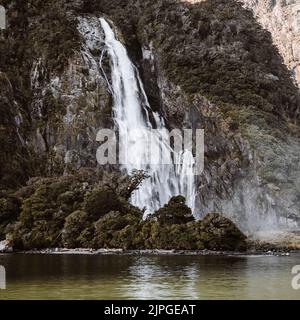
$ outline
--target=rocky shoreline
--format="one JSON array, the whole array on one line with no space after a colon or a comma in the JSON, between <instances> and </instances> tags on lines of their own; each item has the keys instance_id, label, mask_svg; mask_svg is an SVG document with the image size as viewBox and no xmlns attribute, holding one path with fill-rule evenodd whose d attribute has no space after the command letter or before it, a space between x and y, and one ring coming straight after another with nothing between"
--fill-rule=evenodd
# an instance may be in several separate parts
<instances>
[{"instance_id":1,"label":"rocky shoreline","mask_svg":"<svg viewBox=\"0 0 300 320\"><path fill-rule=\"evenodd\" d=\"M215 250L205 249L201 250L181 249L160 249L156 248L150 249L133 249L111 248L60 248L58 247L54 248L34 249L22 250L13 248L7 240L0 241L0 254L48 254L93 255L122 255L143 256L147 255L168 256L176 255L197 256L239 256L258 255L269 256L267 255L276 256L288 256L294 253L300 253L300 247L298 243L297 244L289 242L284 243L284 242L279 243L274 241L272 242L248 239L247 244L247 250L243 251L239 250Z\"/></svg>"},{"instance_id":2,"label":"rocky shoreline","mask_svg":"<svg viewBox=\"0 0 300 320\"><path fill-rule=\"evenodd\" d=\"M300 249L280 249L282 250L276 249L265 250L261 249L251 249L245 252L237 251L227 251L199 250L175 250L177 249L170 250L156 249L136 250L114 249L96 249L78 248L74 249L60 248L50 248L41 250L37 250L15 251L10 247L3 247L0 242L0 254L35 254L78 255L119 255L144 256L148 255L155 256L177 256L181 255L186 256L248 256L252 255L275 256L290 256L290 254L296 253L300 252Z\"/></svg>"}]
</instances>

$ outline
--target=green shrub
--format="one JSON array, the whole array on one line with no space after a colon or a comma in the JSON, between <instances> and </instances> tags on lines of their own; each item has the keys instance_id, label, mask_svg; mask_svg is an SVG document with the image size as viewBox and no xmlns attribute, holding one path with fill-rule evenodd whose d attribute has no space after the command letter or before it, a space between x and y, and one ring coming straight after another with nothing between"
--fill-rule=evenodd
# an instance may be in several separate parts
<instances>
[{"instance_id":1,"label":"green shrub","mask_svg":"<svg viewBox=\"0 0 300 320\"><path fill-rule=\"evenodd\" d=\"M207 249L214 250L228 250L232 251L239 250L241 251L246 250L247 246L246 237L231 220L217 213L211 213L206 215L201 222L197 241L202 241Z\"/></svg>"},{"instance_id":2,"label":"green shrub","mask_svg":"<svg viewBox=\"0 0 300 320\"><path fill-rule=\"evenodd\" d=\"M66 219L65 222L62 235L62 241L64 246L68 248L72 248L81 247L82 245L82 238L85 236L80 234L87 228L88 224L88 216L86 212L78 210L69 215Z\"/></svg>"},{"instance_id":3,"label":"green shrub","mask_svg":"<svg viewBox=\"0 0 300 320\"><path fill-rule=\"evenodd\" d=\"M5 239L6 229L7 225L17 220L18 217L21 211L21 200L13 196L5 196L7 197L0 198L0 240L1 240Z\"/></svg>"},{"instance_id":4,"label":"green shrub","mask_svg":"<svg viewBox=\"0 0 300 320\"><path fill-rule=\"evenodd\" d=\"M84 210L87 212L90 219L95 221L111 211L117 211L124 212L124 204L118 196L113 190L106 188L99 187L90 192L86 194L84 202Z\"/></svg>"},{"instance_id":5,"label":"green shrub","mask_svg":"<svg viewBox=\"0 0 300 320\"><path fill-rule=\"evenodd\" d=\"M98 220L95 224L94 247L99 248L115 248L114 243L114 239L116 236L117 232L125 228L128 224L126 217L119 212L112 211L107 214Z\"/></svg>"},{"instance_id":6,"label":"green shrub","mask_svg":"<svg viewBox=\"0 0 300 320\"><path fill-rule=\"evenodd\" d=\"M178 196L171 198L169 202L162 208L156 211L153 215L153 217L157 219L157 221L161 223L162 224L185 224L191 221L194 221L195 219L192 214L192 212L190 208L186 205L186 201L184 197L182 196Z\"/></svg>"}]
</instances>

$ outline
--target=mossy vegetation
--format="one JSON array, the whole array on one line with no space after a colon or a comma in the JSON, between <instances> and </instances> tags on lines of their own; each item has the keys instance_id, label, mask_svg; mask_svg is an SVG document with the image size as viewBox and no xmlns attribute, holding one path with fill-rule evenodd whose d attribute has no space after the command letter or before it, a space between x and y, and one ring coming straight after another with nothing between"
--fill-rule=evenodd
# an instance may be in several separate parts
<instances>
[{"instance_id":1,"label":"mossy vegetation","mask_svg":"<svg viewBox=\"0 0 300 320\"><path fill-rule=\"evenodd\" d=\"M86 232L85 231L88 227L88 215L87 213L83 211L77 210L69 215L65 220L65 222L62 234L62 243L63 243L65 247L76 247L83 247L82 240L83 236Z\"/></svg>"},{"instance_id":2,"label":"mossy vegetation","mask_svg":"<svg viewBox=\"0 0 300 320\"><path fill-rule=\"evenodd\" d=\"M120 211L122 212L126 210L123 202L114 191L107 188L95 188L85 196L84 207L85 211L87 212L88 216L94 219L101 218L106 214L112 211Z\"/></svg>"},{"instance_id":3,"label":"mossy vegetation","mask_svg":"<svg viewBox=\"0 0 300 320\"><path fill-rule=\"evenodd\" d=\"M135 179L121 179L125 184L118 189L114 189L110 186L99 184L91 172L87 171L76 174L57 178L39 178L33 179L16 193L0 197L0 240L6 238L15 250L26 250L58 247L75 248L111 248L134 249L166 249L195 250L209 249L214 250L246 250L246 238L231 221L218 214L210 214L201 221L196 221L185 203L185 198L181 196L174 197L163 207L145 219L141 210L131 205L121 194L124 188L128 190L131 184Z\"/></svg>"},{"instance_id":4,"label":"mossy vegetation","mask_svg":"<svg viewBox=\"0 0 300 320\"><path fill-rule=\"evenodd\" d=\"M3 0L1 4L7 9L7 19L8 27L0 33L0 105L1 109L0 122L0 141L2 146L0 156L0 187L18 187L26 182L29 176L40 174L37 169L45 171L42 165L46 162L44 157L39 155L21 140L30 139L38 127L46 127L49 122L56 124L62 119L61 115L64 110L60 101L47 92L44 98L43 109L39 115L32 105L34 94L31 85L31 72L33 67L39 60L43 61L43 73L38 79L41 86L49 80L50 75L59 74L63 71L74 52L80 48L80 38L77 28L76 15L73 14L76 9L76 4L70 1L62 0L40 1ZM15 122L18 117L18 123Z\"/></svg>"},{"instance_id":5,"label":"mossy vegetation","mask_svg":"<svg viewBox=\"0 0 300 320\"><path fill-rule=\"evenodd\" d=\"M6 230L7 226L11 223L13 223L17 220L19 215L21 211L21 201L16 197L12 195L10 195L6 192L0 192L0 238L5 238Z\"/></svg>"},{"instance_id":6,"label":"mossy vegetation","mask_svg":"<svg viewBox=\"0 0 300 320\"><path fill-rule=\"evenodd\" d=\"M238 106L249 106L281 116L285 114L293 117L297 116L296 111L300 101L298 92L292 81L290 73L284 65L281 57L272 42L271 35L258 24L250 11L244 9L242 5L232 0L203 1L197 4L185 4L179 5L177 1L167 0L163 4L150 1L144 1L144 13L139 21L140 31L139 36L145 41L152 41L160 54L161 58L161 67L175 84L179 84L188 94L201 94L220 104L229 103Z\"/></svg>"},{"instance_id":7,"label":"mossy vegetation","mask_svg":"<svg viewBox=\"0 0 300 320\"><path fill-rule=\"evenodd\" d=\"M194 217L193 217L191 209L186 206L186 199L182 196L176 196L171 199L168 204L167 204L162 208L155 212L153 215L159 223L164 224L185 224L191 221L194 221Z\"/></svg>"}]
</instances>

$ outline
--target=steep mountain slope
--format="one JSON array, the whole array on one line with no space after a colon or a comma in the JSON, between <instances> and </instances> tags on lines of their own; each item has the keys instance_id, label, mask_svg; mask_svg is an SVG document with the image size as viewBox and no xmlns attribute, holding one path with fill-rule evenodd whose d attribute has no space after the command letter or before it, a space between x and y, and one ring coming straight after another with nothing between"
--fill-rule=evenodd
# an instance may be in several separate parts
<instances>
[{"instance_id":1,"label":"steep mountain slope","mask_svg":"<svg viewBox=\"0 0 300 320\"><path fill-rule=\"evenodd\" d=\"M104 73L109 75L108 59L104 54L102 70L99 63L104 44L103 34L98 18L104 14L110 19L120 38L126 45L132 59L140 69L152 109L161 112L170 128L205 128L205 172L198 177L197 216L213 211L221 212L232 218L245 230L253 232L262 229L299 228L300 218L299 116L300 96L276 47L272 43L271 35L258 24L252 13L234 0L183 1L169 0L120 0L74 1L54 0L29 2L3 1L8 9L8 29L0 32L1 126L3 148L1 152L1 185L3 190L23 185L28 178L36 175L49 176L75 172L82 167L90 167L98 170L96 162L96 131L102 127L111 127L111 96Z\"/></svg>"},{"instance_id":2,"label":"steep mountain slope","mask_svg":"<svg viewBox=\"0 0 300 320\"><path fill-rule=\"evenodd\" d=\"M278 47L279 51L283 58L285 63L290 70L292 76L299 86L300 82L300 0L235 0L244 4L245 8L248 8L253 11L254 15L262 26L271 33L274 44ZM197 3L207 1L205 0L183 0L183 2Z\"/></svg>"},{"instance_id":3,"label":"steep mountain slope","mask_svg":"<svg viewBox=\"0 0 300 320\"><path fill-rule=\"evenodd\" d=\"M0 184L13 187L25 183L28 177L35 175L47 175L62 174L83 167L96 167L96 161L95 155L96 149L95 136L101 123L107 125L111 120L111 99L105 79L100 74L99 60L102 41L99 35L99 23L92 20L88 23L83 20L78 20L75 14L76 4L62 1L53 1L45 3L41 1L26 4L18 1L7 1L8 17L8 27L1 35L1 78L5 90L1 90L1 97L4 101L1 107L10 106L10 113L1 112L1 117L10 117L10 121L3 118L3 149L1 163L3 171ZM5 137L11 132L13 136L10 140Z\"/></svg>"},{"instance_id":4,"label":"steep mountain slope","mask_svg":"<svg viewBox=\"0 0 300 320\"><path fill-rule=\"evenodd\" d=\"M252 9L262 26L271 32L273 40L280 52L286 64L289 68L298 85L300 84L300 0L285 0L281 1L277 0L242 0L246 7Z\"/></svg>"},{"instance_id":5,"label":"steep mountain slope","mask_svg":"<svg viewBox=\"0 0 300 320\"><path fill-rule=\"evenodd\" d=\"M96 8L111 15L124 34L132 54L144 72L146 88L153 101L152 107L163 111L171 127L183 126L205 128L206 140L205 174L199 177L199 191L198 196L199 214L212 210L225 212L247 229L274 228L284 225L295 226L299 220L297 178L299 174L298 157L299 147L297 118L299 105L299 94L292 82L290 75L272 41L270 34L261 28L250 12L234 1L205 1L190 3L182 1L129 1L128 5L121 8L110 3L95 4ZM96 9L89 3L89 10ZM139 12L133 17L130 12Z\"/></svg>"}]
</instances>

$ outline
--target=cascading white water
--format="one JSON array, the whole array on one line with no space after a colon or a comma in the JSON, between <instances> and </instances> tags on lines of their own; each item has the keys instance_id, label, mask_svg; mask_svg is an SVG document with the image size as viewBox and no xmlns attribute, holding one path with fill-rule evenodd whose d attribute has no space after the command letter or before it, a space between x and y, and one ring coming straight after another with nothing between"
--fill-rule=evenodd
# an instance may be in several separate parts
<instances>
[{"instance_id":1,"label":"cascading white water","mask_svg":"<svg viewBox=\"0 0 300 320\"><path fill-rule=\"evenodd\" d=\"M181 164L167 164L170 156L169 134L166 129L164 120L158 113L152 112L141 80L137 69L131 61L123 44L117 40L114 32L106 20L101 17L100 22L105 34L105 41L106 49L109 55L111 70L111 88L113 96L113 115L117 130L119 131L119 142L121 149L127 152L127 162L121 166L130 174L135 170L145 170L150 177L145 180L140 188L132 195L131 202L135 205L141 208L145 208L147 213L153 212L168 202L172 196L182 195L186 197L187 203L194 213L195 209L195 178L192 172L194 163L194 159L190 151L184 151L178 156L181 160ZM160 163L150 164L154 162L148 160L152 157L160 158ZM148 144L150 132L155 145L151 144L151 151Z\"/></svg>"}]
</instances>

